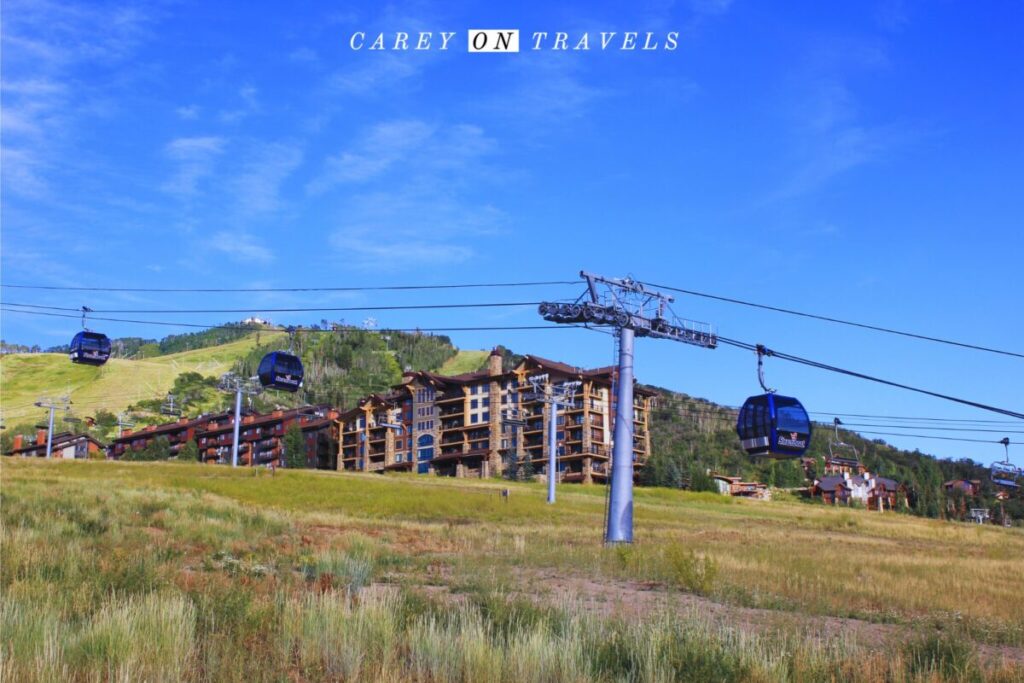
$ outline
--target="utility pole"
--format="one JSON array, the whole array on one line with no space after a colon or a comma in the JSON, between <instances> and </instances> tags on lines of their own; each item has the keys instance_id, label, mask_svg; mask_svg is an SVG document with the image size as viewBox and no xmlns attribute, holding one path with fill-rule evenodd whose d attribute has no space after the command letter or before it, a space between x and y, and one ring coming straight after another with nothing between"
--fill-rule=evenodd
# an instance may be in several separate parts
<instances>
[{"instance_id":1,"label":"utility pole","mask_svg":"<svg viewBox=\"0 0 1024 683\"><path fill-rule=\"evenodd\" d=\"M605 537L606 544L631 543L633 539L633 426L634 408L633 393L634 341L636 336L666 339L712 349L717 347L717 336L708 324L678 319L668 306L675 301L671 296L649 290L631 278L608 278L581 271L579 275L587 281L587 291L573 303L543 302L537 312L548 321L589 327L610 327L616 329L619 344L617 389L609 503Z\"/></svg>"},{"instance_id":2,"label":"utility pole","mask_svg":"<svg viewBox=\"0 0 1024 683\"><path fill-rule=\"evenodd\" d=\"M252 396L261 393L262 388L256 378L241 378L234 373L230 372L222 375L218 387L222 391L235 394L233 429L232 454L231 464L233 468L238 466L238 456L240 432L242 396L244 394ZM254 454L250 452L250 464L252 463Z\"/></svg>"},{"instance_id":3,"label":"utility pole","mask_svg":"<svg viewBox=\"0 0 1024 683\"><path fill-rule=\"evenodd\" d=\"M33 405L49 410L46 450L46 459L52 458L52 440L54 425L54 415L57 408L66 411L71 402L69 397L65 395L56 401L51 400L48 398L42 398Z\"/></svg>"},{"instance_id":4,"label":"utility pole","mask_svg":"<svg viewBox=\"0 0 1024 683\"><path fill-rule=\"evenodd\" d=\"M573 397L577 388L582 384L578 381L564 382L557 387L552 384L549 392L544 390L544 386L548 380L548 375L544 374L527 378L532 386L532 391L527 395L527 399L547 404L549 408L549 443L548 466L548 491L547 502L551 504L555 503L555 495L557 472L557 413L559 408L571 408L574 404Z\"/></svg>"}]
</instances>

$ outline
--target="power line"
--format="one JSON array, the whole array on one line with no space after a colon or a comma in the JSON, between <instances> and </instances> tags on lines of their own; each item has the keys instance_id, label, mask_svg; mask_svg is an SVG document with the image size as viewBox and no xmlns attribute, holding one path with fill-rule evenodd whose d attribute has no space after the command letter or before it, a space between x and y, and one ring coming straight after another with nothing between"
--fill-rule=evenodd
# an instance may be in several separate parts
<instances>
[{"instance_id":1,"label":"power line","mask_svg":"<svg viewBox=\"0 0 1024 683\"><path fill-rule=\"evenodd\" d=\"M550 281L489 283L422 285L392 285L349 287L245 288L128 288L106 287L55 286L12 284L0 284L0 287L16 289L58 291L134 292L139 293L238 293L281 292L350 292L439 290L456 289L578 285L583 281L578 280L568 281L567 280Z\"/></svg>"},{"instance_id":2,"label":"power line","mask_svg":"<svg viewBox=\"0 0 1024 683\"><path fill-rule=\"evenodd\" d=\"M262 313L303 312L340 312L363 311L456 309L491 308L537 306L540 302L489 302L484 303L434 304L370 306L334 307L258 308L214 309L90 309L90 318L92 313L139 314L165 314ZM4 306L13 306L21 308L81 312L81 308L73 308L8 302L4 302Z\"/></svg>"},{"instance_id":3,"label":"power line","mask_svg":"<svg viewBox=\"0 0 1024 683\"><path fill-rule=\"evenodd\" d=\"M1024 353L1001 350L969 343L956 341L864 323L849 321L822 315L807 313L790 309L746 301L728 297L647 282L643 282L645 285L700 297L807 318L813 319L891 334L928 341L981 351L1020 358L1024 358Z\"/></svg>"}]
</instances>

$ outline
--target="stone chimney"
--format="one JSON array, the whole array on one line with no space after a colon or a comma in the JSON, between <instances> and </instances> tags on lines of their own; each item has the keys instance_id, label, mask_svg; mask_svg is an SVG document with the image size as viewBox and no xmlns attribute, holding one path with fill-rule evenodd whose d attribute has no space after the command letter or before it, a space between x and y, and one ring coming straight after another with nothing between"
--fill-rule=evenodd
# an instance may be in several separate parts
<instances>
[{"instance_id":1,"label":"stone chimney","mask_svg":"<svg viewBox=\"0 0 1024 683\"><path fill-rule=\"evenodd\" d=\"M38 429L36 436L36 445L44 445L46 442L47 434L47 430L42 429Z\"/></svg>"},{"instance_id":2,"label":"stone chimney","mask_svg":"<svg viewBox=\"0 0 1024 683\"><path fill-rule=\"evenodd\" d=\"M489 376L492 377L500 376L502 373L503 347L497 345L491 352L488 359L488 366Z\"/></svg>"}]
</instances>

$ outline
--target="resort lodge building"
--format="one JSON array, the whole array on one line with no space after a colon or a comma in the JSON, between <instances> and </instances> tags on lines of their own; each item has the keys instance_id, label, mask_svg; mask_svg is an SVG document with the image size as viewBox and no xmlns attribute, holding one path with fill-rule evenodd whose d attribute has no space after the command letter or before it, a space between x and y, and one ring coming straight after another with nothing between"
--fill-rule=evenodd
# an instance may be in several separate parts
<instances>
[{"instance_id":1,"label":"resort lodge building","mask_svg":"<svg viewBox=\"0 0 1024 683\"><path fill-rule=\"evenodd\" d=\"M239 464L244 466L261 465L280 465L283 458L283 435L292 424L298 424L305 440L307 466L323 469L336 468L333 427L339 412L328 406L305 406L286 410L275 410L270 413L242 415L239 433ZM162 435L168 439L171 457L176 456L185 442L192 440L197 443L200 462L224 464L230 463L234 428L234 417L232 411L209 415L203 415L193 419L182 418L175 422L147 427L134 432L127 430L108 447L108 456L113 459L119 459L129 451L141 451Z\"/></svg>"},{"instance_id":2,"label":"resort lodge building","mask_svg":"<svg viewBox=\"0 0 1024 683\"><path fill-rule=\"evenodd\" d=\"M461 477L489 477L527 468L547 478L550 432L555 429L558 481L588 483L605 481L609 473L615 410L616 367L587 370L529 355L510 371L504 371L500 348L490 353L486 370L447 377L429 372L407 372L390 393L365 396L357 407L340 415L338 469L362 471L400 471ZM633 454L634 468L641 466L650 452L648 417L653 392L635 386L632 414L634 430ZM553 386L568 381L580 381L569 408L560 407L552 426L549 405L531 396L533 387L528 378L547 375L541 390L549 396Z\"/></svg>"}]
</instances>

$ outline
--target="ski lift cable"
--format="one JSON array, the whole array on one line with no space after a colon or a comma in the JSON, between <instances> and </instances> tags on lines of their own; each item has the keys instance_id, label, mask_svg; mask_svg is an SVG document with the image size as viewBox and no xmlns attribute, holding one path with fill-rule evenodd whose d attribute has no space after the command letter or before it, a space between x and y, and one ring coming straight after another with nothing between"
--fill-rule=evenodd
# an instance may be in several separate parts
<instances>
[{"instance_id":1,"label":"ski lift cable","mask_svg":"<svg viewBox=\"0 0 1024 683\"><path fill-rule=\"evenodd\" d=\"M781 359L815 368L870 381L954 402L1024 420L1024 413L997 407L929 390L923 389L819 362L766 348L767 355ZM723 343L750 351L756 351L759 345L751 344L719 336L718 340Z\"/></svg>"},{"instance_id":2,"label":"ski lift cable","mask_svg":"<svg viewBox=\"0 0 1024 683\"><path fill-rule=\"evenodd\" d=\"M89 309L90 312L112 314L188 314L237 313L276 313L299 312L344 312L367 311L410 310L527 307L537 306L541 302L488 302L480 303L432 304L407 305L328 307L257 308L259 307L227 309ZM4 302L4 306L13 306L18 308L63 311L75 311L80 309L73 308L9 302Z\"/></svg>"},{"instance_id":3,"label":"ski lift cable","mask_svg":"<svg viewBox=\"0 0 1024 683\"><path fill-rule=\"evenodd\" d=\"M176 327L186 327L213 330L246 330L256 332L286 332L286 328L281 326L269 326L249 324L214 325L184 322L127 319L93 316L91 320ZM448 327L381 328L375 332L443 332L466 331L508 331L568 329L581 326L559 325L528 325L526 326L482 326ZM78 315L11 309L0 307L2 311L29 315L78 318ZM300 331L307 333L335 333L334 329L316 329L304 328Z\"/></svg>"},{"instance_id":4,"label":"ski lift cable","mask_svg":"<svg viewBox=\"0 0 1024 683\"><path fill-rule=\"evenodd\" d=\"M258 288L130 288L32 285L2 283L0 287L15 289L55 291L133 292L140 293L227 293L236 292L240 293L279 292L357 292L434 290L547 286L576 285L583 283L583 280L554 280L552 281L536 281L489 283L461 283L426 285L391 285L340 287L303 287L281 288L270 287Z\"/></svg>"},{"instance_id":5,"label":"ski lift cable","mask_svg":"<svg viewBox=\"0 0 1024 683\"><path fill-rule=\"evenodd\" d=\"M739 299L647 282L642 282L642 284L652 287L709 299L818 320L927 341L1024 359L1024 353L1004 350L963 342L889 328L871 324L851 321L774 306L741 300Z\"/></svg>"},{"instance_id":6,"label":"ski lift cable","mask_svg":"<svg viewBox=\"0 0 1024 683\"><path fill-rule=\"evenodd\" d=\"M1001 414L1024 420L1024 413L1018 412L944 394L845 369L793 355L761 347L766 355L820 369L886 385ZM388 331L412 332L509 331L570 329L587 326L570 324L564 325L521 326L497 326L392 328ZM244 329L276 331L278 328L255 327L251 325L206 325L191 323L97 317L93 319L116 322L211 329ZM67 313L50 313L0 307L2 311L42 316L78 318L80 316ZM757 351L760 345L752 344L718 336L719 342L750 351ZM331 333L334 330L309 330L311 331Z\"/></svg>"}]
</instances>

